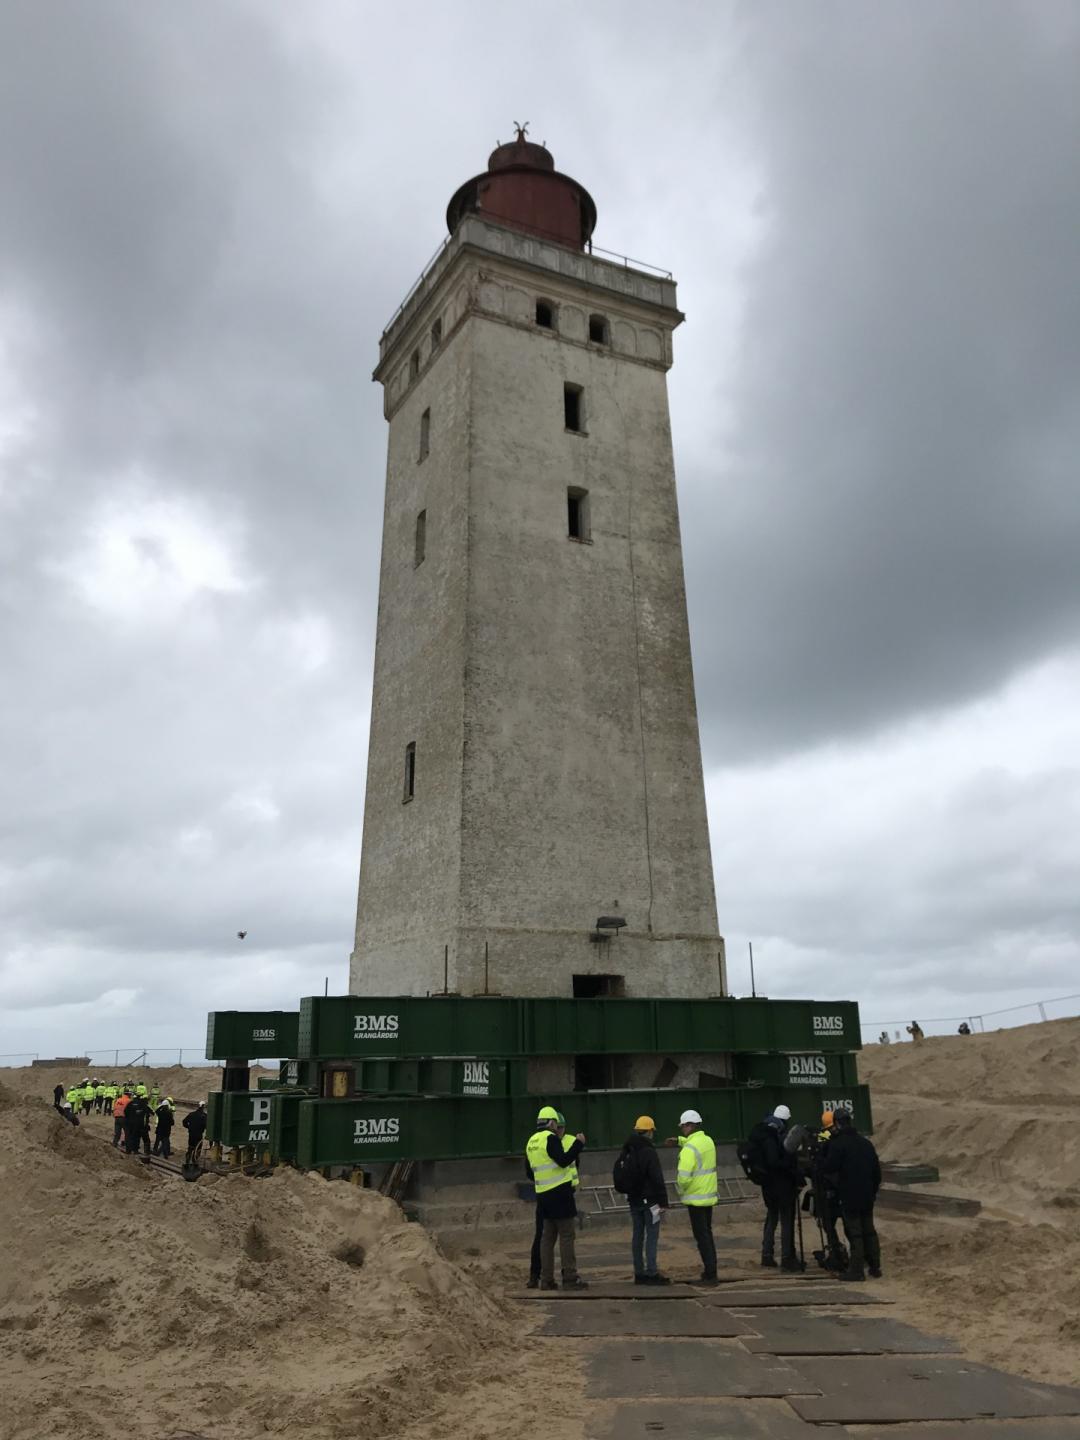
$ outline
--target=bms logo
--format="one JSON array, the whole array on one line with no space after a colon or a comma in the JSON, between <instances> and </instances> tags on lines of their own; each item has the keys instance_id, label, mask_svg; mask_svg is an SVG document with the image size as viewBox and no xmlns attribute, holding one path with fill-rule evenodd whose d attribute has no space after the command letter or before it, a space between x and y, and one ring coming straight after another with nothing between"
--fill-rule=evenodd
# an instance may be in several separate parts
<instances>
[{"instance_id":1,"label":"bms logo","mask_svg":"<svg viewBox=\"0 0 1080 1440\"><path fill-rule=\"evenodd\" d=\"M488 1095L490 1082L489 1069L489 1063L485 1061L464 1061L463 1094Z\"/></svg>"},{"instance_id":2,"label":"bms logo","mask_svg":"<svg viewBox=\"0 0 1080 1440\"><path fill-rule=\"evenodd\" d=\"M843 1017L839 1015L813 1015L813 1029L815 1034L835 1036L842 1036L844 1031Z\"/></svg>"},{"instance_id":3,"label":"bms logo","mask_svg":"<svg viewBox=\"0 0 1080 1440\"><path fill-rule=\"evenodd\" d=\"M270 1118L271 1103L269 1098L257 1098L252 1100L252 1115L250 1123L252 1127L268 1125Z\"/></svg>"},{"instance_id":4,"label":"bms logo","mask_svg":"<svg viewBox=\"0 0 1080 1440\"><path fill-rule=\"evenodd\" d=\"M789 1063L789 1083L798 1084L815 1084L824 1082L827 1077L827 1063L824 1056L816 1055L790 1055L788 1059Z\"/></svg>"},{"instance_id":5,"label":"bms logo","mask_svg":"<svg viewBox=\"0 0 1080 1440\"><path fill-rule=\"evenodd\" d=\"M837 1096L839 1097L825 1097L822 1101L822 1109L835 1111L840 1110L845 1110L852 1114L854 1110L853 1101L850 1097Z\"/></svg>"},{"instance_id":6,"label":"bms logo","mask_svg":"<svg viewBox=\"0 0 1080 1440\"><path fill-rule=\"evenodd\" d=\"M398 1038L399 1018L397 1014L372 1015L366 1014L355 1014L354 1019L354 1039L364 1041L394 1041Z\"/></svg>"},{"instance_id":7,"label":"bms logo","mask_svg":"<svg viewBox=\"0 0 1080 1440\"><path fill-rule=\"evenodd\" d=\"M398 1139L400 1131L400 1119L393 1117L358 1119L354 1121L354 1144L371 1143Z\"/></svg>"},{"instance_id":8,"label":"bms logo","mask_svg":"<svg viewBox=\"0 0 1080 1440\"><path fill-rule=\"evenodd\" d=\"M253 1029L252 1036L253 1041L272 1041L276 1039L276 1032L274 1028Z\"/></svg>"}]
</instances>

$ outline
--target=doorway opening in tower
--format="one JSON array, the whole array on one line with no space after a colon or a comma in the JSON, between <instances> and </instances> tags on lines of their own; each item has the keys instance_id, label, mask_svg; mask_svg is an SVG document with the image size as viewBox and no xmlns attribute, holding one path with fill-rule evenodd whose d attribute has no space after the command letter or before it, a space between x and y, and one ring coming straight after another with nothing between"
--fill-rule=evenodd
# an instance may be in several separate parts
<instances>
[{"instance_id":1,"label":"doorway opening in tower","mask_svg":"<svg viewBox=\"0 0 1080 1440\"><path fill-rule=\"evenodd\" d=\"M631 1076L630 1057L607 1054L580 1054L575 1057L574 1086L575 1091L629 1088ZM625 995L625 977L617 974L574 974L572 978L573 996L577 998L621 997Z\"/></svg>"}]
</instances>

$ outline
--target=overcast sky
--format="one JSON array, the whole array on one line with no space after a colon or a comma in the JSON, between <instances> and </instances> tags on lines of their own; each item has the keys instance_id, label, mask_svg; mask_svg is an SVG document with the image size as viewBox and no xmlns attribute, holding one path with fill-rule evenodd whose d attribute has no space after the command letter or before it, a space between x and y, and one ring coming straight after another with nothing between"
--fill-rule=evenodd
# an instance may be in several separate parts
<instances>
[{"instance_id":1,"label":"overcast sky","mask_svg":"<svg viewBox=\"0 0 1080 1440\"><path fill-rule=\"evenodd\" d=\"M674 270L686 316L669 381L720 918L735 992L748 990L747 939L768 994L857 997L866 1020L959 1015L1080 990L1080 11L1070 0L837 3L463 5L194 0L184 4L5 0L0 28L0 1053L200 1044L208 1008L282 1005L347 981L361 830L385 444L380 392L370 381L379 332L442 237L446 201L520 118L598 201L597 244Z\"/></svg>"}]
</instances>

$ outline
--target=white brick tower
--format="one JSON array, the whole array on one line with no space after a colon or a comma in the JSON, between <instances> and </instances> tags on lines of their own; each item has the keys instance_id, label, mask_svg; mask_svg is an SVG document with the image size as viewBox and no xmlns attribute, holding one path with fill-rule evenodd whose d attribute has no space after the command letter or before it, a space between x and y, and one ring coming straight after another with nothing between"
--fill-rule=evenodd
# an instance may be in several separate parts
<instances>
[{"instance_id":1,"label":"white brick tower","mask_svg":"<svg viewBox=\"0 0 1080 1440\"><path fill-rule=\"evenodd\" d=\"M520 134L450 201L448 240L383 334L375 378L383 384L389 438L374 684L352 993L483 992L534 995L701 996L724 989L689 642L666 381L679 312L672 278L591 252L594 203L578 183L555 171L551 154ZM625 919L625 926L595 936L599 917Z\"/></svg>"}]
</instances>

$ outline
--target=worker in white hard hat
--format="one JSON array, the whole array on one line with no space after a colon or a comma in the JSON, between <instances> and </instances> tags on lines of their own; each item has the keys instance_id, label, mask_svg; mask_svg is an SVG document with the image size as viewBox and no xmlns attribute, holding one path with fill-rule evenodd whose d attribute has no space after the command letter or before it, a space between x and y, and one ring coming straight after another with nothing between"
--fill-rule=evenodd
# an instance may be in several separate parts
<instances>
[{"instance_id":1,"label":"worker in white hard hat","mask_svg":"<svg viewBox=\"0 0 1080 1440\"><path fill-rule=\"evenodd\" d=\"M714 1141L704 1132L702 1117L695 1109L682 1112L679 1123L679 1153L676 1182L677 1193L688 1211L692 1231L703 1265L700 1283L711 1286L717 1285L717 1257L712 1231L713 1211L717 1203L716 1147Z\"/></svg>"},{"instance_id":2,"label":"worker in white hard hat","mask_svg":"<svg viewBox=\"0 0 1080 1440\"><path fill-rule=\"evenodd\" d=\"M789 1106L781 1104L754 1126L740 1154L749 1177L761 1187L765 1213L762 1236L761 1266L776 1269L775 1236L778 1224L781 1232L781 1253L780 1268L786 1271L800 1271L804 1268L795 1250L795 1211L798 1198L799 1181L796 1157L786 1151L783 1142L791 1117Z\"/></svg>"}]
</instances>

